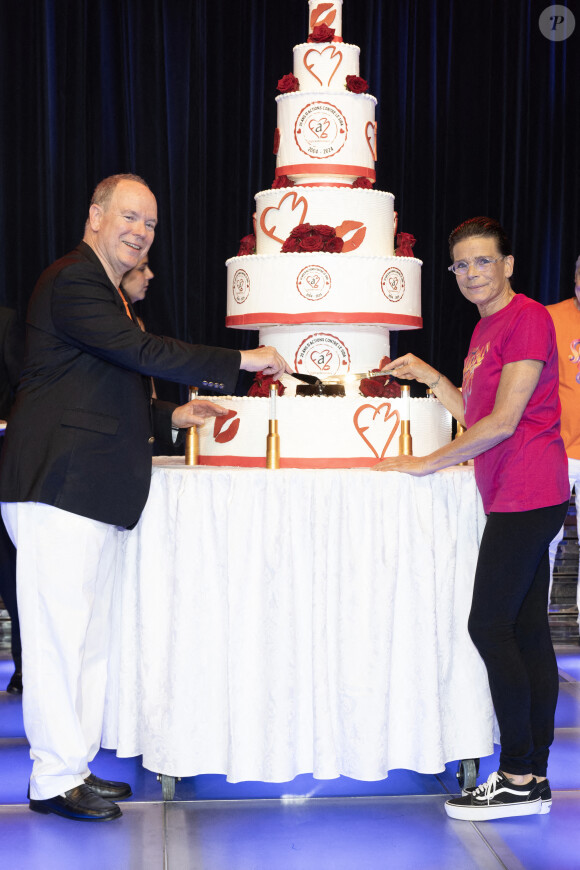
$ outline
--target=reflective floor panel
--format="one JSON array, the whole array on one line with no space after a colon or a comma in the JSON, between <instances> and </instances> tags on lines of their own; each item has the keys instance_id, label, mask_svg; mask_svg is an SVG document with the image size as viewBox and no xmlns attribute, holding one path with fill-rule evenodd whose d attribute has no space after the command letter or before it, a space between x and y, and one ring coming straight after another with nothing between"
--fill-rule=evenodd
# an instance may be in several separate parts
<instances>
[{"instance_id":1,"label":"reflective floor panel","mask_svg":"<svg viewBox=\"0 0 580 870\"><path fill-rule=\"evenodd\" d=\"M21 699L0 691L0 863L7 870L54 870L82 865L83 870L259 870L374 870L382 867L394 870L472 870L580 870L580 651L576 646L557 649L561 681L556 721L556 738L550 754L550 777L555 801L550 815L475 824L449 820L443 806L448 793L457 793L456 760L435 776L401 770L391 771L388 780L367 784L343 777L323 782L305 774L289 783L227 783L225 777L208 775L187 778L176 784L176 801L164 803L155 773L144 769L139 758L120 759L112 751L102 750L91 767L101 777L126 780L132 783L134 797L122 804L123 818L107 823L81 823L30 812L25 796L31 761L22 723ZM480 780L497 768L499 749L490 757L481 759ZM0 659L0 687L4 687L12 674L11 662Z\"/></svg>"}]
</instances>

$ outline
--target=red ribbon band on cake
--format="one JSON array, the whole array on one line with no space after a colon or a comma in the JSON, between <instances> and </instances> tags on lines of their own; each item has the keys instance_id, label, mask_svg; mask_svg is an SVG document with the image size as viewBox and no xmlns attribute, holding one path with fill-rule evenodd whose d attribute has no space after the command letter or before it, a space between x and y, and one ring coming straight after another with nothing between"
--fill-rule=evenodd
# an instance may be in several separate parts
<instances>
[{"instance_id":1,"label":"red ribbon band on cake","mask_svg":"<svg viewBox=\"0 0 580 870\"><path fill-rule=\"evenodd\" d=\"M254 314L253 313L226 316L226 327L266 326L274 323L278 325L311 323L378 324L397 325L403 327L420 329L423 325L422 317L418 316L383 312L350 312L346 313L334 312L309 312L293 314L284 313L261 312Z\"/></svg>"},{"instance_id":2,"label":"red ribbon band on cake","mask_svg":"<svg viewBox=\"0 0 580 870\"><path fill-rule=\"evenodd\" d=\"M315 468L372 468L379 460L374 456L367 458L358 457L336 458L315 458L293 457L289 458L280 456L280 468L310 469ZM200 465L217 466L227 466L261 468L266 468L266 458L234 455L225 456L207 455L199 455L198 460Z\"/></svg>"},{"instance_id":3,"label":"red ribbon band on cake","mask_svg":"<svg viewBox=\"0 0 580 870\"><path fill-rule=\"evenodd\" d=\"M294 175L344 175L358 177L368 177L372 182L376 182L376 174L374 169L359 166L327 163L321 166L310 164L296 164L277 167L275 171L275 176L285 175L289 176Z\"/></svg>"}]
</instances>

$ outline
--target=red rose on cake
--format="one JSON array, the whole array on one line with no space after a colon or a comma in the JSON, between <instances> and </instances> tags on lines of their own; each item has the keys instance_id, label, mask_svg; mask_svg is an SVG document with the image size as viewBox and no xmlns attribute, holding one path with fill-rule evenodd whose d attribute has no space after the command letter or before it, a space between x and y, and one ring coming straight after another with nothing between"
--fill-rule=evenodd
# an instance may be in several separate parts
<instances>
[{"instance_id":1,"label":"red rose on cake","mask_svg":"<svg viewBox=\"0 0 580 870\"><path fill-rule=\"evenodd\" d=\"M317 43L330 42L334 39L335 30L328 27L325 23L314 27L312 33L308 37L307 42L312 43L312 42Z\"/></svg>"},{"instance_id":2,"label":"red rose on cake","mask_svg":"<svg viewBox=\"0 0 580 870\"><path fill-rule=\"evenodd\" d=\"M305 223L295 227L283 244L281 249L281 253L304 252L320 252L341 253L344 244L342 238L336 236L336 230L332 227L325 225L313 225Z\"/></svg>"},{"instance_id":3,"label":"red rose on cake","mask_svg":"<svg viewBox=\"0 0 580 870\"><path fill-rule=\"evenodd\" d=\"M390 357L386 356L381 359L378 369L372 370L377 372L377 376L362 379L360 383L359 390L362 395L367 397L386 398L396 398L400 397L401 393L400 385L387 374L381 373L381 369L391 361Z\"/></svg>"},{"instance_id":4,"label":"red rose on cake","mask_svg":"<svg viewBox=\"0 0 580 870\"><path fill-rule=\"evenodd\" d=\"M278 82L277 89L281 94L295 92L299 90L299 82L298 78L291 73L284 75Z\"/></svg>"},{"instance_id":5,"label":"red rose on cake","mask_svg":"<svg viewBox=\"0 0 580 870\"><path fill-rule=\"evenodd\" d=\"M251 255L256 253L256 238L254 234L249 234L240 239L240 246L238 252L238 256Z\"/></svg>"},{"instance_id":6,"label":"red rose on cake","mask_svg":"<svg viewBox=\"0 0 580 870\"><path fill-rule=\"evenodd\" d=\"M408 233L397 233L397 246L395 250L395 255L400 256L415 257L412 249L416 241L413 235Z\"/></svg>"},{"instance_id":7,"label":"red rose on cake","mask_svg":"<svg viewBox=\"0 0 580 870\"><path fill-rule=\"evenodd\" d=\"M293 187L294 183L288 176L284 175L280 175L272 181L271 189L277 189L285 187Z\"/></svg>"},{"instance_id":8,"label":"red rose on cake","mask_svg":"<svg viewBox=\"0 0 580 870\"><path fill-rule=\"evenodd\" d=\"M359 94L364 93L368 90L368 82L362 78L358 76L352 75L346 75L346 86L347 90L353 93Z\"/></svg>"},{"instance_id":9,"label":"red rose on cake","mask_svg":"<svg viewBox=\"0 0 580 870\"><path fill-rule=\"evenodd\" d=\"M275 381L271 375L265 376L262 370L255 374L254 380L248 391L248 396L253 397L268 397L271 384L276 384L278 396L282 396L285 391L285 387L279 380Z\"/></svg>"},{"instance_id":10,"label":"red rose on cake","mask_svg":"<svg viewBox=\"0 0 580 870\"><path fill-rule=\"evenodd\" d=\"M363 176L361 176L356 178L352 185L353 188L359 188L368 189L372 188L372 183L370 179Z\"/></svg>"}]
</instances>

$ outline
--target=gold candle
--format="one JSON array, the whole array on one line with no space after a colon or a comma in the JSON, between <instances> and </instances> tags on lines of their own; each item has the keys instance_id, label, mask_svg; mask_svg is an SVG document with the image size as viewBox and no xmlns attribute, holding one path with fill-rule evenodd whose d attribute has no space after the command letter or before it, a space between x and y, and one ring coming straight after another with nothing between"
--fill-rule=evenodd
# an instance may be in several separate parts
<instances>
[{"instance_id":1,"label":"gold candle","mask_svg":"<svg viewBox=\"0 0 580 870\"><path fill-rule=\"evenodd\" d=\"M280 440L278 432L278 422L276 418L276 401L278 393L277 384L274 383L269 386L269 426L266 449L266 467L269 469L279 469L280 465Z\"/></svg>"},{"instance_id":2,"label":"gold candle","mask_svg":"<svg viewBox=\"0 0 580 870\"><path fill-rule=\"evenodd\" d=\"M463 435L467 428L463 426L463 425L456 421L457 426L456 431L455 439L456 439L462 435ZM460 463L458 464L462 466L466 466L469 464L467 460Z\"/></svg>"},{"instance_id":3,"label":"gold candle","mask_svg":"<svg viewBox=\"0 0 580 870\"><path fill-rule=\"evenodd\" d=\"M410 431L410 385L405 385L401 387L402 410L401 417L401 433L399 439L399 455L413 455L412 450L412 439Z\"/></svg>"},{"instance_id":4,"label":"gold candle","mask_svg":"<svg viewBox=\"0 0 580 870\"><path fill-rule=\"evenodd\" d=\"M195 466L199 464L199 436L197 426L188 427L186 434L185 449L185 464L189 466ZM197 400L198 392L198 388L194 387L189 387L189 401Z\"/></svg>"},{"instance_id":5,"label":"gold candle","mask_svg":"<svg viewBox=\"0 0 580 870\"><path fill-rule=\"evenodd\" d=\"M280 438L278 432L278 420L269 420L269 429L267 438L266 461L266 465L267 469L280 469Z\"/></svg>"}]
</instances>

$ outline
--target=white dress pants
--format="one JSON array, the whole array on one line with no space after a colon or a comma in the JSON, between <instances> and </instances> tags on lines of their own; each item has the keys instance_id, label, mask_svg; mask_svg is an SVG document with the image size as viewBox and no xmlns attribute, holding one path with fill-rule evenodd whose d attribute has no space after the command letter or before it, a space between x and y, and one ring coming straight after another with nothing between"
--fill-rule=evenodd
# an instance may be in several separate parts
<instances>
[{"instance_id":1,"label":"white dress pants","mask_svg":"<svg viewBox=\"0 0 580 870\"><path fill-rule=\"evenodd\" d=\"M578 539L580 544L580 460L568 457L568 471L571 490L575 485L576 516ZM550 601L553 578L553 570L558 546L563 537L564 531L564 527L562 527L558 534L552 541L549 548L550 570ZM579 625L580 623L580 557L579 559L579 581L577 593L577 601L579 609Z\"/></svg>"},{"instance_id":2,"label":"white dress pants","mask_svg":"<svg viewBox=\"0 0 580 870\"><path fill-rule=\"evenodd\" d=\"M2 517L17 550L17 593L23 652L23 718L33 763L29 797L41 800L63 793L81 784L90 772L88 766L100 747L106 683L112 596L114 581L116 527L89 519L45 504L27 503L2 503Z\"/></svg>"}]
</instances>

